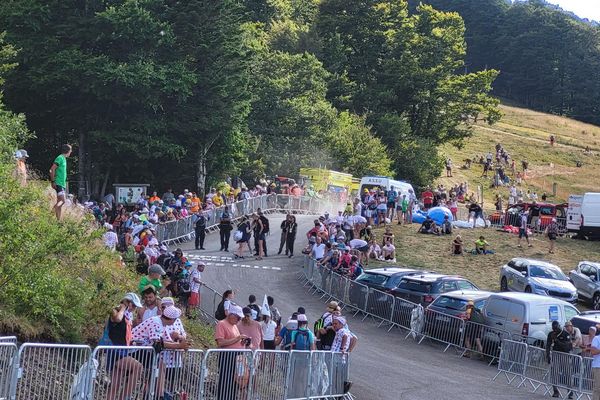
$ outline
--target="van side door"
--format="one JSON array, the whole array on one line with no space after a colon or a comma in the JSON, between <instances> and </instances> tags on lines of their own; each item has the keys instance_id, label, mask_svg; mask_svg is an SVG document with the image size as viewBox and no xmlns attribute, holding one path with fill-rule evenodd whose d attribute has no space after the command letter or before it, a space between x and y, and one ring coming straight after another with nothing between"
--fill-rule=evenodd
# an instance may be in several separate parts
<instances>
[{"instance_id":1,"label":"van side door","mask_svg":"<svg viewBox=\"0 0 600 400\"><path fill-rule=\"evenodd\" d=\"M510 300L504 298L498 297L491 297L488 301L484 308L484 317L487 325L492 327L499 328L503 329L506 323L506 320L510 306Z\"/></svg>"}]
</instances>

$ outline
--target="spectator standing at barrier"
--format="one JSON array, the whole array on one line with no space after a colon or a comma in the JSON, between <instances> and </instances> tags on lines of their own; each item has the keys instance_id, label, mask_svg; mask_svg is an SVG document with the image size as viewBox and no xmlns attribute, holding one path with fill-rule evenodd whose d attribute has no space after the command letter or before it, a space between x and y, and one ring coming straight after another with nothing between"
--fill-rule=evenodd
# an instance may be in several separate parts
<instances>
[{"instance_id":1,"label":"spectator standing at barrier","mask_svg":"<svg viewBox=\"0 0 600 400\"><path fill-rule=\"evenodd\" d=\"M335 332L335 336L331 348L331 352L338 352L347 353L350 346L351 339L351 335L346 327L347 323L345 318L341 316L335 316L332 323L332 326Z\"/></svg>"},{"instance_id":2,"label":"spectator standing at barrier","mask_svg":"<svg viewBox=\"0 0 600 400\"><path fill-rule=\"evenodd\" d=\"M252 294L251 294L248 299L249 303L247 306L252 312L252 319L256 321L260 321L260 308L256 303L256 296Z\"/></svg>"},{"instance_id":3,"label":"spectator standing at barrier","mask_svg":"<svg viewBox=\"0 0 600 400\"><path fill-rule=\"evenodd\" d=\"M326 312L322 315L320 319L315 322L316 347L320 350L330 350L335 336L335 331L333 327L333 321L335 314L340 312L340 308L337 302L332 301L328 304Z\"/></svg>"},{"instance_id":4,"label":"spectator standing at barrier","mask_svg":"<svg viewBox=\"0 0 600 400\"><path fill-rule=\"evenodd\" d=\"M67 165L67 158L72 154L72 147L65 143L61 148L61 153L55 159L50 169L51 186L56 192L56 196L57 200L53 208L57 218L57 220L61 220L62 214L62 207L64 206L66 198Z\"/></svg>"},{"instance_id":5,"label":"spectator standing at barrier","mask_svg":"<svg viewBox=\"0 0 600 400\"><path fill-rule=\"evenodd\" d=\"M148 285L142 292L143 305L138 311L136 320L134 325L139 325L144 321L150 318L157 316L161 314L161 304L157 297L157 293L156 288L152 285Z\"/></svg>"},{"instance_id":6,"label":"spectator standing at barrier","mask_svg":"<svg viewBox=\"0 0 600 400\"><path fill-rule=\"evenodd\" d=\"M326 246L325 245L322 241L321 236L317 236L315 244L313 246L311 251L310 256L318 262L319 261L324 257L325 253Z\"/></svg>"},{"instance_id":7,"label":"spectator standing at barrier","mask_svg":"<svg viewBox=\"0 0 600 400\"><path fill-rule=\"evenodd\" d=\"M549 240L549 252L550 254L554 254L555 244L558 237L559 231L559 226L558 226L556 218L552 218L551 222L546 228L546 233Z\"/></svg>"},{"instance_id":8,"label":"spectator standing at barrier","mask_svg":"<svg viewBox=\"0 0 600 400\"><path fill-rule=\"evenodd\" d=\"M220 251L228 252L229 243L231 234L233 227L230 216L227 210L222 213L218 227L220 235Z\"/></svg>"},{"instance_id":9,"label":"spectator standing at barrier","mask_svg":"<svg viewBox=\"0 0 600 400\"><path fill-rule=\"evenodd\" d=\"M472 350L472 343L475 343L478 353L483 357L484 352L481 339L482 335L482 327L484 323L484 319L480 311L475 306L473 300L469 300L466 309L466 315L465 319L467 323L465 335L465 352L462 356L469 358Z\"/></svg>"},{"instance_id":10,"label":"spectator standing at barrier","mask_svg":"<svg viewBox=\"0 0 600 400\"><path fill-rule=\"evenodd\" d=\"M291 350L302 350L300 351L316 350L316 342L314 334L308 328L308 320L305 314L298 314L297 317L298 326L297 330L291 332Z\"/></svg>"},{"instance_id":11,"label":"spectator standing at barrier","mask_svg":"<svg viewBox=\"0 0 600 400\"><path fill-rule=\"evenodd\" d=\"M591 343L587 349L588 354L589 354L593 357L592 366L593 388L593 400L600 400L600 336L594 336L592 337ZM600 329L600 323L595 328L594 335L596 334L596 330Z\"/></svg>"},{"instance_id":12,"label":"spectator standing at barrier","mask_svg":"<svg viewBox=\"0 0 600 400\"><path fill-rule=\"evenodd\" d=\"M206 226L208 219L204 214L204 212L200 211L192 217L192 223L194 224L195 236L195 250L204 250L204 243L206 234L205 232Z\"/></svg>"},{"instance_id":13,"label":"spectator standing at barrier","mask_svg":"<svg viewBox=\"0 0 600 400\"><path fill-rule=\"evenodd\" d=\"M148 269L148 274L142 277L138 286L139 293L142 293L146 289L148 285L152 285L157 291L162 288L162 284L160 279L165 273L164 269L158 264L152 264Z\"/></svg>"},{"instance_id":14,"label":"spectator standing at barrier","mask_svg":"<svg viewBox=\"0 0 600 400\"><path fill-rule=\"evenodd\" d=\"M109 399L118 399L117 394L121 391L122 398L128 398L132 393L142 372L142 364L128 354L127 350L110 350L107 354L107 366L109 370L112 370L111 379L107 395ZM137 294L133 293L127 293L123 298L118 306L113 309L108 320L103 337L100 342L100 345L121 346L130 346L132 338L132 329L134 314L137 308L143 307Z\"/></svg>"},{"instance_id":15,"label":"spectator standing at barrier","mask_svg":"<svg viewBox=\"0 0 600 400\"><path fill-rule=\"evenodd\" d=\"M552 397L560 397L560 393L554 383L566 385L569 383L565 380L571 379L571 366L567 365L556 365L557 362L560 362L558 357L553 361L551 357L551 352L560 353L570 353L572 349L572 345L571 336L568 331L562 328L558 321L552 321L552 330L548 335L546 345L546 356L548 364L555 363L554 367L551 366L551 372L553 368L562 373L556 378L559 378L559 382L552 382L553 393ZM571 399L572 397L572 392L568 392Z\"/></svg>"},{"instance_id":16,"label":"spectator standing at barrier","mask_svg":"<svg viewBox=\"0 0 600 400\"><path fill-rule=\"evenodd\" d=\"M581 355L582 351L583 338L580 329L576 327L574 327L572 321L567 321L564 326L566 331L570 334L572 343L572 354Z\"/></svg>"},{"instance_id":17,"label":"spectator standing at barrier","mask_svg":"<svg viewBox=\"0 0 600 400\"><path fill-rule=\"evenodd\" d=\"M244 343L247 338L245 335L240 334L237 324L244 316L242 308L238 306L232 306L229 313L225 319L218 322L215 328L215 340L219 349L225 349L232 350L244 348ZM235 377L238 352L225 352L219 354L218 358L219 370L219 376L217 390L217 400L232 400L236 399L237 391L237 386Z\"/></svg>"},{"instance_id":18,"label":"spectator standing at barrier","mask_svg":"<svg viewBox=\"0 0 600 400\"><path fill-rule=\"evenodd\" d=\"M275 342L277 325L271 318L270 310L266 308L261 308L261 314L262 321L260 322L263 338L263 346L265 350L275 350L276 348Z\"/></svg>"},{"instance_id":19,"label":"spectator standing at barrier","mask_svg":"<svg viewBox=\"0 0 600 400\"><path fill-rule=\"evenodd\" d=\"M248 307L244 307L242 311L244 316L238 323L237 326L240 334L245 336L250 340L245 343L246 348L250 348L252 350L264 349L263 340L262 328L260 323L255 320L253 316L253 310Z\"/></svg>"}]
</instances>

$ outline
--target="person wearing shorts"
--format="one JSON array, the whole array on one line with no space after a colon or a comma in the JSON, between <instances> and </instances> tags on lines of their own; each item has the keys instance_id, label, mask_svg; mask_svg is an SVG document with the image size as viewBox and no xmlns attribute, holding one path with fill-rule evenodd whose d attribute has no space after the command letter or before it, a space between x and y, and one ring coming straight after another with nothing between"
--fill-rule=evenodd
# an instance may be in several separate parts
<instances>
[{"instance_id":1,"label":"person wearing shorts","mask_svg":"<svg viewBox=\"0 0 600 400\"><path fill-rule=\"evenodd\" d=\"M521 215L521 221L520 223L519 232L518 247L521 247L521 241L523 237L525 238L528 244L528 247L532 247L531 243L530 243L528 234L527 230L528 212L526 209Z\"/></svg>"},{"instance_id":2,"label":"person wearing shorts","mask_svg":"<svg viewBox=\"0 0 600 400\"><path fill-rule=\"evenodd\" d=\"M61 154L56 157L50 169L51 186L56 190L57 200L53 208L57 218L57 220L61 220L62 212L62 208L65 203L66 193L67 165L67 158L72 154L72 147L65 143L61 148Z\"/></svg>"}]
</instances>

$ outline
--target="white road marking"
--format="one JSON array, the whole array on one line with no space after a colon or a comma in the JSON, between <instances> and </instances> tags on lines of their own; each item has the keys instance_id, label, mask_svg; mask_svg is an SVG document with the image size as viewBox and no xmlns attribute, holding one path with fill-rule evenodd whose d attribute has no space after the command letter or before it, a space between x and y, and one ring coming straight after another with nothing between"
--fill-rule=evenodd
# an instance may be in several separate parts
<instances>
[{"instance_id":1,"label":"white road marking","mask_svg":"<svg viewBox=\"0 0 600 400\"><path fill-rule=\"evenodd\" d=\"M192 253L190 252L186 257L192 261L205 261L206 266L224 267L228 266L236 268L247 268L267 270L276 271L281 271L281 267L275 267L259 265L239 264L235 263L235 261L232 257L222 256L214 256L202 254Z\"/></svg>"}]
</instances>

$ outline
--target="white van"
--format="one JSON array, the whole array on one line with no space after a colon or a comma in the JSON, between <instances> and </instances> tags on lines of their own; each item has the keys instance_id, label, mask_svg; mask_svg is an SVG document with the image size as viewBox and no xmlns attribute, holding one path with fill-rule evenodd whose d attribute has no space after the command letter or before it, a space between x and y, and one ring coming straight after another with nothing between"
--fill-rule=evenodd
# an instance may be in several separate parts
<instances>
[{"instance_id":1,"label":"white van","mask_svg":"<svg viewBox=\"0 0 600 400\"><path fill-rule=\"evenodd\" d=\"M583 195L570 195L568 201L567 216L566 227L568 232L579 232L581 225L581 207L583 199Z\"/></svg>"},{"instance_id":2,"label":"white van","mask_svg":"<svg viewBox=\"0 0 600 400\"><path fill-rule=\"evenodd\" d=\"M596 237L600 236L600 193L585 193L581 205L581 222L580 235L588 237Z\"/></svg>"},{"instance_id":3,"label":"white van","mask_svg":"<svg viewBox=\"0 0 600 400\"><path fill-rule=\"evenodd\" d=\"M408 196L409 192L409 189L414 190L411 184L403 181L398 181L388 177L370 176L372 177L362 177L360 184L360 195L363 194L365 189L370 190L374 188L378 188L387 191L392 187L398 192L399 196L406 195Z\"/></svg>"},{"instance_id":4,"label":"white van","mask_svg":"<svg viewBox=\"0 0 600 400\"><path fill-rule=\"evenodd\" d=\"M512 335L519 335L527 337L527 343L543 346L551 329L552 322L557 319L563 327L565 322L580 314L579 311L572 305L564 301L545 296L527 293L506 292L492 294L488 299L482 311L486 325L494 328L506 330Z\"/></svg>"}]
</instances>

